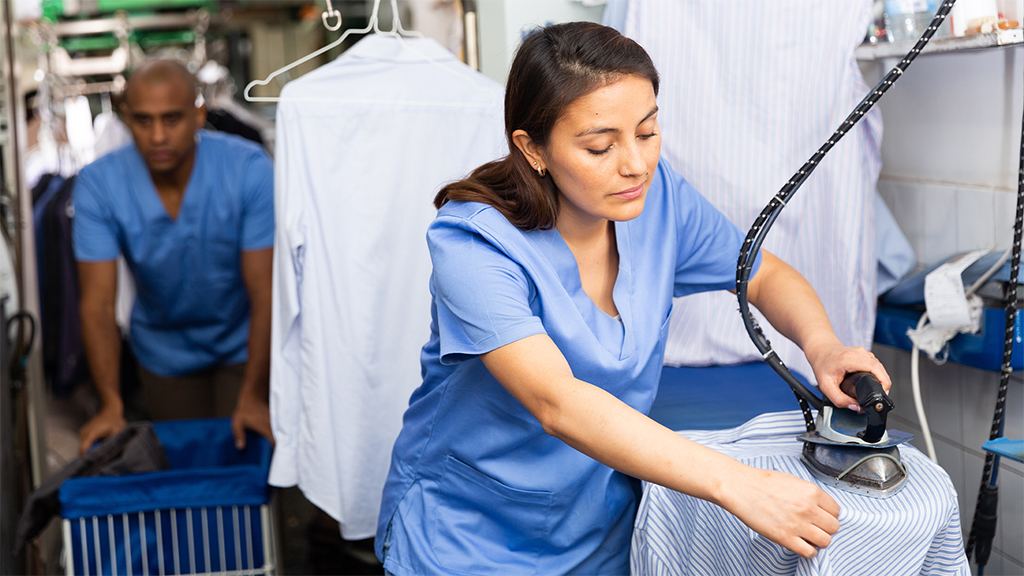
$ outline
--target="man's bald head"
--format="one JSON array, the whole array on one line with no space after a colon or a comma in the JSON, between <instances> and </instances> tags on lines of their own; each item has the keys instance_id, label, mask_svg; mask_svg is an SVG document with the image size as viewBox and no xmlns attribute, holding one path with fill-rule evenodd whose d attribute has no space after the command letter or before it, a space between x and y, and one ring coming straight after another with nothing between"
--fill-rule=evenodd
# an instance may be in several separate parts
<instances>
[{"instance_id":1,"label":"man's bald head","mask_svg":"<svg viewBox=\"0 0 1024 576\"><path fill-rule=\"evenodd\" d=\"M131 131L138 150L145 160L152 175L176 173L186 182L190 173L196 147L196 135L206 122L205 107L196 106L197 83L193 75L180 63L170 60L161 60L148 63L137 69L129 78L121 108L123 118Z\"/></svg>"},{"instance_id":2,"label":"man's bald head","mask_svg":"<svg viewBox=\"0 0 1024 576\"><path fill-rule=\"evenodd\" d=\"M172 91L184 98L189 98L189 104L194 104L198 91L198 84L194 75L182 64L174 60L157 60L146 63L134 71L128 79L124 95L126 103L131 107L134 97L138 96L139 88L143 85L154 88L159 87Z\"/></svg>"}]
</instances>

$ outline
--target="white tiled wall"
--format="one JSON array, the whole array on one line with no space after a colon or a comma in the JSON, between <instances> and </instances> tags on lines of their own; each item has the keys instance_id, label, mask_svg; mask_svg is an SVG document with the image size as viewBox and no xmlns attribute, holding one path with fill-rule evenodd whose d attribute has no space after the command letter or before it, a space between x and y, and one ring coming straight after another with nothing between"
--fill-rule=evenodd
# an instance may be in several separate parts
<instances>
[{"instance_id":1,"label":"white tiled wall","mask_svg":"<svg viewBox=\"0 0 1024 576\"><path fill-rule=\"evenodd\" d=\"M968 185L891 179L883 175L878 184L878 190L911 243L920 263L927 265L944 259L958 252L979 249L1007 249L1012 241L1012 224L1016 200L1015 190L972 187Z\"/></svg>"},{"instance_id":2,"label":"white tiled wall","mask_svg":"<svg viewBox=\"0 0 1024 576\"><path fill-rule=\"evenodd\" d=\"M919 266L926 266L960 252L976 249L1004 249L1011 244L1019 154L1024 76L1024 48L921 56L879 104L884 118L883 167L878 189L917 253ZM920 369L923 400L940 465L949 473L958 495L965 538L970 529L985 456L980 446L988 439L1000 374L950 363L939 367L922 355ZM999 474L999 503L997 533L985 574L1024 575L1024 465L1003 459ZM897 407L891 416L892 427L920 434L910 383L910 353L879 345L874 350L894 379L892 396ZM1006 404L1005 436L1024 439L1024 376L1018 371L1011 377ZM894 61L862 66L869 82L876 82ZM912 443L924 451L922 437Z\"/></svg>"}]
</instances>

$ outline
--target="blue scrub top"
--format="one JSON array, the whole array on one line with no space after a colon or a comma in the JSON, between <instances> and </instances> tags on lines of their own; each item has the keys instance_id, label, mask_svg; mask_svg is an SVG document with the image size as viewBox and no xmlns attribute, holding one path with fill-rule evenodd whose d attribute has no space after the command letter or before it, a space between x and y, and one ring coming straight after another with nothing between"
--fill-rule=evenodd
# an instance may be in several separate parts
<instances>
[{"instance_id":1,"label":"blue scrub top","mask_svg":"<svg viewBox=\"0 0 1024 576\"><path fill-rule=\"evenodd\" d=\"M525 232L514 227L496 209L479 203L449 202L441 210L426 234L433 263L431 336L421 354L423 383L412 395L384 490L376 542L379 557L388 540L385 568L395 574L628 574L629 546L637 499L630 479L546 434L538 421L488 372L478 355L531 335L547 333L562 352L577 378L600 387L646 415L657 393L673 296L734 288L736 263L744 234L662 161L655 172L642 214L632 221L615 223L620 265L612 294L622 322L601 311L582 289L575 258L556 229Z\"/></svg>"},{"instance_id":2,"label":"blue scrub top","mask_svg":"<svg viewBox=\"0 0 1024 576\"><path fill-rule=\"evenodd\" d=\"M76 260L87 262L109 261L124 256L135 280L137 294L131 317L130 343L141 365L157 375L178 376L209 367L246 362L249 325L249 301L241 273L241 252L272 247L274 232L272 163L261 147L236 136L200 131L194 166L176 221L171 219L159 197L143 158L133 143L115 151L84 167L75 182L73 235Z\"/></svg>"}]
</instances>

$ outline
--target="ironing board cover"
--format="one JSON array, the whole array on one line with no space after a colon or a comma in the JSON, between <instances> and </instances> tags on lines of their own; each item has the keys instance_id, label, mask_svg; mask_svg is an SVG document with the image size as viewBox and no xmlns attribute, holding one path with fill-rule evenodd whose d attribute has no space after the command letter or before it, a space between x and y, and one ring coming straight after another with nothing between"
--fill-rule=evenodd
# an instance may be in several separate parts
<instances>
[{"instance_id":1,"label":"ironing board cover","mask_svg":"<svg viewBox=\"0 0 1024 576\"><path fill-rule=\"evenodd\" d=\"M823 576L876 574L970 575L970 569L964 551L956 492L946 472L911 445L902 445L899 452L911 475L904 489L887 499L874 499L821 486L841 506L840 529L829 546L812 559L805 559L760 536L722 508L650 483L644 483L644 494L636 519L631 551L631 573L637 575L704 574L745 574ZM716 431L681 431L682 435L754 467L784 471L813 482L813 478L800 461L801 443L794 438L805 429L800 411L763 414L738 427Z\"/></svg>"}]
</instances>

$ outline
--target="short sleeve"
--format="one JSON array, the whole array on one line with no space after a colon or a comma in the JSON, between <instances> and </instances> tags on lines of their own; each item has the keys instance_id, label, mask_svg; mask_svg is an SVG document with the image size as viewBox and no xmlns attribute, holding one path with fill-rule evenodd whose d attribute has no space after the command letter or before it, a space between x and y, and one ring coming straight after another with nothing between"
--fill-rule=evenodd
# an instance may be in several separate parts
<instances>
[{"instance_id":1,"label":"short sleeve","mask_svg":"<svg viewBox=\"0 0 1024 576\"><path fill-rule=\"evenodd\" d=\"M472 356L479 355L532 335L545 333L541 320L530 308L536 296L536 289L521 266L496 246L487 234L475 228L470 221L458 218L440 217L429 228L427 236L433 267L431 287L435 302L442 364L453 364Z\"/></svg>"},{"instance_id":2,"label":"short sleeve","mask_svg":"<svg viewBox=\"0 0 1024 576\"><path fill-rule=\"evenodd\" d=\"M676 204L678 248L678 255L675 277L674 296L679 297L705 291L735 289L737 264L740 250L745 239L745 234L680 175L668 169L667 174ZM751 275L752 279L760 267L761 257L760 251L756 257Z\"/></svg>"},{"instance_id":3,"label":"short sleeve","mask_svg":"<svg viewBox=\"0 0 1024 576\"><path fill-rule=\"evenodd\" d=\"M243 206L241 232L241 249L247 251L269 248L273 245L275 228L273 191L274 187L273 166L266 154L261 151L255 151L247 163L242 190Z\"/></svg>"},{"instance_id":4,"label":"short sleeve","mask_svg":"<svg viewBox=\"0 0 1024 576\"><path fill-rule=\"evenodd\" d=\"M91 171L85 168L76 179L72 196L74 215L72 222L73 247L76 260L87 262L97 262L115 260L121 254L117 238L116 224L108 206L104 202L108 197L103 189L102 184L94 178Z\"/></svg>"}]
</instances>

